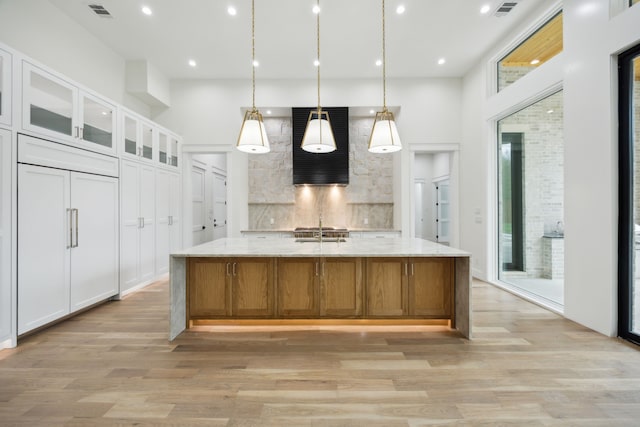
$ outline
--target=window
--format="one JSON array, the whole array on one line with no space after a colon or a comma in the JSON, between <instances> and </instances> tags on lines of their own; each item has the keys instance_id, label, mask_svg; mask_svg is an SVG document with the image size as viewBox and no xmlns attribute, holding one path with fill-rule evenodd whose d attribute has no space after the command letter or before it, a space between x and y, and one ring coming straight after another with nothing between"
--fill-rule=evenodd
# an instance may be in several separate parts
<instances>
[{"instance_id":1,"label":"window","mask_svg":"<svg viewBox=\"0 0 640 427\"><path fill-rule=\"evenodd\" d=\"M500 60L497 65L498 69L498 92L521 78L555 56L563 50L563 20L562 11L548 21L534 33L522 43Z\"/></svg>"}]
</instances>

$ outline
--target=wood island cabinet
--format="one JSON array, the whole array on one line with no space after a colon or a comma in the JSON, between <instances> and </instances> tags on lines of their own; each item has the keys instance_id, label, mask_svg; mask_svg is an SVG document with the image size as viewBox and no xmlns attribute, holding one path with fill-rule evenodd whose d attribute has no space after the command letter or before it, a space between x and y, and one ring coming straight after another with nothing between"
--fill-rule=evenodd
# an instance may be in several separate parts
<instances>
[{"instance_id":1,"label":"wood island cabinet","mask_svg":"<svg viewBox=\"0 0 640 427\"><path fill-rule=\"evenodd\" d=\"M213 257L209 258L190 258L188 266L188 320L224 318L328 319L342 318L379 319L419 318L432 319L453 319L454 260L450 258L424 257L376 257L372 258L354 257Z\"/></svg>"},{"instance_id":2,"label":"wood island cabinet","mask_svg":"<svg viewBox=\"0 0 640 427\"><path fill-rule=\"evenodd\" d=\"M274 271L272 258L191 258L189 265L189 278L191 285L189 291L189 315L191 319L229 317L268 318L274 316L274 282L273 277Z\"/></svg>"},{"instance_id":3,"label":"wood island cabinet","mask_svg":"<svg viewBox=\"0 0 640 427\"><path fill-rule=\"evenodd\" d=\"M452 258L369 258L367 262L366 305L366 317L407 317L434 318L452 318L454 271L454 266Z\"/></svg>"}]
</instances>

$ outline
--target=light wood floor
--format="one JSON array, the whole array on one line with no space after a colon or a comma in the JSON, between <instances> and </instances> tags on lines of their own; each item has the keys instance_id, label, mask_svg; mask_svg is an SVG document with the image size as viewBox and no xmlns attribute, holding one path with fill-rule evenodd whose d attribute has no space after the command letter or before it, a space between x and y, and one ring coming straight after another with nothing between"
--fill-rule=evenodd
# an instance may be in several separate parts
<instances>
[{"instance_id":1,"label":"light wood floor","mask_svg":"<svg viewBox=\"0 0 640 427\"><path fill-rule=\"evenodd\" d=\"M168 284L164 282L149 287L119 302L109 303L20 341L18 349L0 351L0 426L74 425L203 426L302 426L327 427L350 426L384 427L441 425L486 426L640 426L640 349L615 339L606 338L486 284L474 281L474 341L465 340L455 332L413 327L404 332L372 327L367 329L325 327L314 330L300 330L188 331L171 343L167 342L168 318Z\"/></svg>"}]
</instances>

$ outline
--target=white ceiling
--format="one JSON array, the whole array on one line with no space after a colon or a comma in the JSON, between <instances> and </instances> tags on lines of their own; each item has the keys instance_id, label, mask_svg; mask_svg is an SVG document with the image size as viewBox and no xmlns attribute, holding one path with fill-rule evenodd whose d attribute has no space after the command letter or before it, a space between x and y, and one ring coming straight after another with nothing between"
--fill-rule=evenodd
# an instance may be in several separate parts
<instances>
[{"instance_id":1,"label":"white ceiling","mask_svg":"<svg viewBox=\"0 0 640 427\"><path fill-rule=\"evenodd\" d=\"M251 0L50 0L53 4L126 59L146 59L170 78L251 78ZM493 10L503 1L499 0L386 0L387 76L392 77L461 77L493 45L542 4L542 0L521 0L511 13L501 18L480 13L481 5L490 4ZM381 77L382 70L374 64L381 56L381 0L321 0L321 70L323 78L362 78ZM256 57L260 63L256 78L315 78L316 72L313 62L316 56L314 0L255 0ZM101 4L112 14L113 19L101 18L89 9L88 4ZM154 11L150 17L141 13L141 5L148 5ZM399 16L395 9L400 3L406 6L406 12ZM226 10L232 4L239 12L231 17ZM194 68L187 66L188 59L195 59L198 65ZM440 67L436 61L443 56L447 63Z\"/></svg>"}]
</instances>

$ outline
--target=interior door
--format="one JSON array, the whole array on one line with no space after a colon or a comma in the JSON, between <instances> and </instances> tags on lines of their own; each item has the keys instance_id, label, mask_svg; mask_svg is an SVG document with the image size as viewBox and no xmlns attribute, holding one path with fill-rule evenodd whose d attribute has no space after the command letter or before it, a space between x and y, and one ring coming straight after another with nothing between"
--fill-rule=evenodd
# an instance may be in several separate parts
<instances>
[{"instance_id":1,"label":"interior door","mask_svg":"<svg viewBox=\"0 0 640 427\"><path fill-rule=\"evenodd\" d=\"M18 170L18 261L18 335L59 318L69 313L70 249L73 240L72 215L70 209L70 172L56 169L20 164Z\"/></svg>"},{"instance_id":2,"label":"interior door","mask_svg":"<svg viewBox=\"0 0 640 427\"><path fill-rule=\"evenodd\" d=\"M115 178L76 172L71 172L71 206L73 210L74 238L74 246L71 250L71 268L70 299L71 311L77 310L115 295L118 291L118 230L119 226L118 203L118 180Z\"/></svg>"},{"instance_id":3,"label":"interior door","mask_svg":"<svg viewBox=\"0 0 640 427\"><path fill-rule=\"evenodd\" d=\"M415 204L415 237L420 238L425 238L424 233L424 212L423 205L424 185L424 181L420 180L416 180L414 184L414 192L415 196L414 200Z\"/></svg>"},{"instance_id":4,"label":"interior door","mask_svg":"<svg viewBox=\"0 0 640 427\"><path fill-rule=\"evenodd\" d=\"M11 132L6 130L0 129L0 341L3 341L11 336L11 325L14 314L14 310L12 307L12 297L11 276L12 272L11 247L11 144ZM0 52L0 61L2 60L2 52ZM0 82L3 80L0 75Z\"/></svg>"},{"instance_id":5,"label":"interior door","mask_svg":"<svg viewBox=\"0 0 640 427\"><path fill-rule=\"evenodd\" d=\"M227 237L227 197L226 176L214 172L213 177L213 240L225 237Z\"/></svg>"},{"instance_id":6,"label":"interior door","mask_svg":"<svg viewBox=\"0 0 640 427\"><path fill-rule=\"evenodd\" d=\"M450 240L450 213L449 190L449 180L447 179L435 183L436 201L436 226L437 232L436 237L436 241L444 244L448 244Z\"/></svg>"},{"instance_id":7,"label":"interior door","mask_svg":"<svg viewBox=\"0 0 640 427\"><path fill-rule=\"evenodd\" d=\"M197 245L205 241L204 233L205 227L205 170L202 168L194 165L191 172L192 176L192 212L193 216L192 220L193 228L193 244Z\"/></svg>"}]
</instances>

